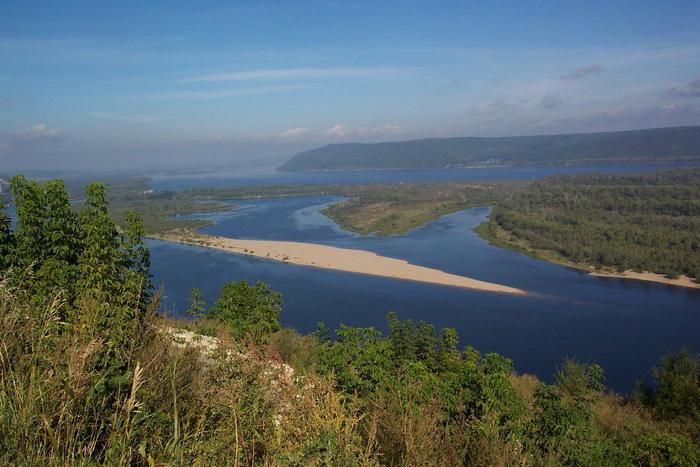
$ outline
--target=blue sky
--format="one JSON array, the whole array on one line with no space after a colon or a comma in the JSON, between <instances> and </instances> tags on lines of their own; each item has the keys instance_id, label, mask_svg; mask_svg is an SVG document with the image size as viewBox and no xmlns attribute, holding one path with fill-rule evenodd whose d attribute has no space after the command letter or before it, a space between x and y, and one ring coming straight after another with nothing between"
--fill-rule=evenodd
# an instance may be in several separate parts
<instances>
[{"instance_id":1,"label":"blue sky","mask_svg":"<svg viewBox=\"0 0 700 467\"><path fill-rule=\"evenodd\" d=\"M137 2L35 2L4 0L0 5L0 169L79 167L83 168L174 167L232 164L273 164L300 150L332 142L393 140L433 136L506 135L598 131L664 126L700 124L700 1L477 2L463 1L345 2L341 1Z\"/></svg>"}]
</instances>

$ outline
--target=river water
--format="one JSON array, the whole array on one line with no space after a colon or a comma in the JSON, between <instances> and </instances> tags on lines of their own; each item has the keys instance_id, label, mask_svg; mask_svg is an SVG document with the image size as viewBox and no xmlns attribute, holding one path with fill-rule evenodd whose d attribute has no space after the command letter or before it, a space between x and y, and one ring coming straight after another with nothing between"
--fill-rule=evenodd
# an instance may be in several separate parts
<instances>
[{"instance_id":1,"label":"river water","mask_svg":"<svg viewBox=\"0 0 700 467\"><path fill-rule=\"evenodd\" d=\"M428 321L437 327L456 327L462 345L470 345L482 351L495 351L513 359L516 369L549 380L565 355L603 365L609 387L627 393L638 377L648 379L650 369L665 354L685 348L700 352L700 291L627 280L594 278L578 271L534 259L518 253L491 246L471 230L486 219L490 210L486 207L454 213L401 236L364 236L345 231L320 213L320 209L339 198L323 196L235 201L239 209L191 216L213 220L215 224L201 230L205 233L238 238L302 241L367 250L456 274L521 288L532 293L525 298L325 270L158 241L149 241L156 284L165 286L165 304L176 313L186 310L189 288L200 287L211 304L225 282L234 280L263 281L282 293L284 303L281 321L303 332L313 331L320 320L334 328L342 323L355 326L374 326L385 330L385 314L395 310L400 317Z\"/></svg>"},{"instance_id":2,"label":"river water","mask_svg":"<svg viewBox=\"0 0 700 467\"><path fill-rule=\"evenodd\" d=\"M241 238L304 241L368 250L457 274L525 289L531 293L525 298L311 268L172 243L149 240L155 285L164 286L164 303L168 311L181 314L187 307L187 298L191 287L201 287L210 305L225 282L234 280L263 281L282 293L284 303L281 321L303 332L313 331L320 320L333 328L342 323L355 326L374 326L385 330L385 314L394 310L403 318L427 321L439 327L456 327L462 345L470 345L484 352L495 351L512 358L517 371L532 373L549 382L565 355L604 366L608 386L622 393L630 391L637 378L649 379L649 371L663 355L685 348L700 353L700 291L628 280L595 278L578 271L536 260L518 253L491 246L471 230L488 217L488 207L454 213L401 236L380 237L355 235L342 229L319 212L324 206L339 199L327 196L234 201L238 209L191 216L213 220L215 224L202 230L206 233ZM350 183L430 181L534 179L557 173L603 172L637 172L677 166L648 165L622 166L486 169L419 170L291 174L271 171L240 171L200 174L154 175L153 187L158 190L188 188L198 186L232 186L289 183Z\"/></svg>"}]
</instances>

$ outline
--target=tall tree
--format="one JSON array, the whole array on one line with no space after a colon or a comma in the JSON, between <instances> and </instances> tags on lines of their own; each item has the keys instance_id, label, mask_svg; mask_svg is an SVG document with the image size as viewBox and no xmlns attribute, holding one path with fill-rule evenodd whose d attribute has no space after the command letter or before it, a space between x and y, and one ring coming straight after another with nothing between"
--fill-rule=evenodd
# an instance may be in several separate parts
<instances>
[{"instance_id":1,"label":"tall tree","mask_svg":"<svg viewBox=\"0 0 700 467\"><path fill-rule=\"evenodd\" d=\"M192 288L190 296L190 306L188 310L188 314L196 318L203 318L206 314L206 303L202 291L198 288Z\"/></svg>"},{"instance_id":2,"label":"tall tree","mask_svg":"<svg viewBox=\"0 0 700 467\"><path fill-rule=\"evenodd\" d=\"M132 299L136 298L141 305L145 305L148 301L152 287L150 268L150 253L142 240L145 235L145 231L143 219L140 213L136 212L129 212L126 216L126 224L122 236L122 265L132 279L125 283L126 288L124 291L125 297Z\"/></svg>"},{"instance_id":3,"label":"tall tree","mask_svg":"<svg viewBox=\"0 0 700 467\"><path fill-rule=\"evenodd\" d=\"M46 253L45 247L46 241L44 228L45 216L43 189L38 182L27 180L24 176L19 175L13 177L10 181L18 217L15 235L15 260L18 266L25 268L31 266L35 268L42 264Z\"/></svg>"},{"instance_id":4,"label":"tall tree","mask_svg":"<svg viewBox=\"0 0 700 467\"><path fill-rule=\"evenodd\" d=\"M80 215L80 224L82 249L79 261L79 273L78 288L81 293L87 293L102 301L107 301L116 297L121 279L118 264L120 257L118 235L116 226L107 213L107 200L105 186L100 183L91 183L86 189L86 206Z\"/></svg>"},{"instance_id":5,"label":"tall tree","mask_svg":"<svg viewBox=\"0 0 700 467\"><path fill-rule=\"evenodd\" d=\"M45 260L38 274L47 286L53 286L68 293L72 300L75 281L77 274L77 265L81 248L77 214L72 210L63 180L52 180L47 182L44 187L44 206L45 218L44 222Z\"/></svg>"}]
</instances>

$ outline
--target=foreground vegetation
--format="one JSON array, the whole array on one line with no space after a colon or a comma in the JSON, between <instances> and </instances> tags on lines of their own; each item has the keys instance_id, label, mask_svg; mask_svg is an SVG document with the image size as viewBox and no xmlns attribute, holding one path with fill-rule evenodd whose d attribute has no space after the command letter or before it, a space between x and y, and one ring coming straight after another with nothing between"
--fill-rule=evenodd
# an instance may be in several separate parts
<instances>
[{"instance_id":1,"label":"foreground vegetation","mask_svg":"<svg viewBox=\"0 0 700 467\"><path fill-rule=\"evenodd\" d=\"M600 268L617 271L631 270L652 272L674 277L684 275L696 279L700 278L700 169L688 169L641 174L593 174L552 177L532 183L525 188L499 200L492 212L489 222L479 227L478 233L500 245L520 250L548 260L589 268Z\"/></svg>"},{"instance_id":2,"label":"foreground vegetation","mask_svg":"<svg viewBox=\"0 0 700 467\"><path fill-rule=\"evenodd\" d=\"M437 331L429 324L401 320L389 313L387 336L373 328L339 327L334 341L323 324L314 335L302 336L279 325L283 298L263 284L229 283L210 307L197 289L192 291L191 321L173 321L158 315L158 294L151 289L148 250L142 245L143 223L137 214L128 214L126 226L119 230L108 214L105 187L99 184L89 184L81 214L73 213L62 182L35 183L15 177L13 187L19 219L13 231L6 216L0 214L0 463L14 465L459 465L697 465L700 460L700 357L685 352L665 358L654 372L655 388L642 387L629 399L605 392L603 371L599 366L568 360L559 368L553 386L514 372L510 360L497 354L483 355L471 348L459 349L457 332L448 328Z\"/></svg>"}]
</instances>

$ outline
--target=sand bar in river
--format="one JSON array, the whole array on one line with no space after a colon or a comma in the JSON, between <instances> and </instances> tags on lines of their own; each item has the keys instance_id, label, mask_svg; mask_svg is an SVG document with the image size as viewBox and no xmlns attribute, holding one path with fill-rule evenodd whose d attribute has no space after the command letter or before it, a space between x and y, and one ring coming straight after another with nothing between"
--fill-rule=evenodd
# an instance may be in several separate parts
<instances>
[{"instance_id":1,"label":"sand bar in river","mask_svg":"<svg viewBox=\"0 0 700 467\"><path fill-rule=\"evenodd\" d=\"M212 248L232 253L254 256L289 263L307 266L421 282L490 292L525 295L525 290L478 280L422 266L411 264L404 260L382 256L369 251L343 248L317 244L298 242L259 240L247 240L197 234L186 233L158 235L154 238Z\"/></svg>"}]
</instances>

